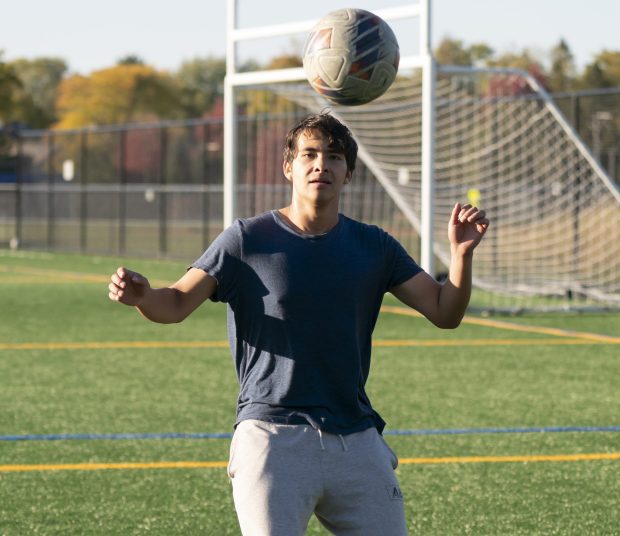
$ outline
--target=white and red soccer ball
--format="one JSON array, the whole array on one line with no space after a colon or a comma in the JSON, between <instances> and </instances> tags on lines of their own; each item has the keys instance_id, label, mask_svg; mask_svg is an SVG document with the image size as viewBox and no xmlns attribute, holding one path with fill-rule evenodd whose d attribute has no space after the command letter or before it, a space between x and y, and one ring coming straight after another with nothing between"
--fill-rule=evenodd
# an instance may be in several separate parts
<instances>
[{"instance_id":1,"label":"white and red soccer ball","mask_svg":"<svg viewBox=\"0 0 620 536\"><path fill-rule=\"evenodd\" d=\"M303 53L303 65L308 81L315 91L334 103L349 106L365 104L384 94L394 81L398 70L400 55L398 43L392 30L385 21L373 13L361 9L349 8L334 11L325 16L317 23L308 36Z\"/></svg>"}]
</instances>

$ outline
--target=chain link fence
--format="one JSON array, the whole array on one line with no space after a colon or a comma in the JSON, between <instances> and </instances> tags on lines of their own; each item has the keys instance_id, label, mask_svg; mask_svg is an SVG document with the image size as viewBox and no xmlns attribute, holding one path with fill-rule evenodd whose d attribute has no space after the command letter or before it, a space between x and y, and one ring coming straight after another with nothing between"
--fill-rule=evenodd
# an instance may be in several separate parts
<instances>
[{"instance_id":1,"label":"chain link fence","mask_svg":"<svg viewBox=\"0 0 620 536\"><path fill-rule=\"evenodd\" d=\"M22 131L13 134L10 156L0 171L0 247L69 251L86 253L179 258L194 258L222 231L223 214L223 119L209 119L107 127L96 127L72 131ZM285 133L305 112L297 107L283 112L240 117L237 130L243 163L238 181L238 214L246 216L282 206L289 201L290 191L280 169L271 163L279 160ZM564 114L612 177L620 179L620 87L597 91L557 94L554 98ZM419 254L419 238L371 174L360 162L353 182L343 198L342 212L381 225L397 237L414 256Z\"/></svg>"},{"instance_id":2,"label":"chain link fence","mask_svg":"<svg viewBox=\"0 0 620 536\"><path fill-rule=\"evenodd\" d=\"M14 140L15 165L13 172L5 174L0 185L0 247L88 253L192 259L198 256L223 229L223 119L207 119L142 125L127 125L70 131L22 131ZM237 130L241 162L237 188L238 211L240 216L248 216L285 205L290 201L290 188L275 160L280 162L285 133L305 112L297 109L284 114L266 114L240 118ZM389 229L415 252L419 249L417 236L372 176L360 162L352 185L342 200L342 210L353 217L371 220Z\"/></svg>"}]
</instances>

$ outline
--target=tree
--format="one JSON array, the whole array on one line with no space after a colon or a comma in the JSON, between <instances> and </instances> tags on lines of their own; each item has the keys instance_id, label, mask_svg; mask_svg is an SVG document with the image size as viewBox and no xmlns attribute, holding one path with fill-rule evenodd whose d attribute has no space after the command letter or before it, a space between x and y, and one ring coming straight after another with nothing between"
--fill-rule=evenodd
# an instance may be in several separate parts
<instances>
[{"instance_id":1,"label":"tree","mask_svg":"<svg viewBox=\"0 0 620 536\"><path fill-rule=\"evenodd\" d=\"M582 89L591 89L612 87L613 85L606 75L601 65L598 61L594 61L585 67L584 71L578 82L578 86Z\"/></svg>"},{"instance_id":2,"label":"tree","mask_svg":"<svg viewBox=\"0 0 620 536\"><path fill-rule=\"evenodd\" d=\"M15 120L14 113L14 105L15 95L22 85L17 75L13 66L4 62L2 58L4 52L0 49L0 124L10 122Z\"/></svg>"},{"instance_id":3,"label":"tree","mask_svg":"<svg viewBox=\"0 0 620 536\"><path fill-rule=\"evenodd\" d=\"M494 56L494 51L491 47L484 43L475 43L469 47L469 54L471 58L472 64L476 65L481 63L485 64Z\"/></svg>"},{"instance_id":4,"label":"tree","mask_svg":"<svg viewBox=\"0 0 620 536\"><path fill-rule=\"evenodd\" d=\"M608 80L615 86L620 86L620 51L604 50L596 56L596 59L602 67Z\"/></svg>"},{"instance_id":5,"label":"tree","mask_svg":"<svg viewBox=\"0 0 620 536\"><path fill-rule=\"evenodd\" d=\"M463 41L450 38L444 38L439 44L434 53L436 59L438 63L446 65L458 65L467 66L471 65L471 59L468 52L464 46Z\"/></svg>"},{"instance_id":6,"label":"tree","mask_svg":"<svg viewBox=\"0 0 620 536\"><path fill-rule=\"evenodd\" d=\"M223 97L223 85L226 72L226 62L224 58L209 57L205 58L197 58L183 62L174 76L180 92L180 102L186 117L198 117L202 116L211 110L218 97Z\"/></svg>"},{"instance_id":7,"label":"tree","mask_svg":"<svg viewBox=\"0 0 620 536\"><path fill-rule=\"evenodd\" d=\"M266 65L265 70L272 70L292 68L299 67L303 66L303 61L301 57L297 55L282 55L274 58Z\"/></svg>"},{"instance_id":8,"label":"tree","mask_svg":"<svg viewBox=\"0 0 620 536\"><path fill-rule=\"evenodd\" d=\"M549 76L549 86L554 91L566 91L570 89L574 86L576 73L573 55L568 45L562 38L559 43L550 50L550 58L551 62Z\"/></svg>"},{"instance_id":9,"label":"tree","mask_svg":"<svg viewBox=\"0 0 620 536\"><path fill-rule=\"evenodd\" d=\"M123 57L118 60L117 61L117 65L145 65L145 62L139 56L132 54Z\"/></svg>"},{"instance_id":10,"label":"tree","mask_svg":"<svg viewBox=\"0 0 620 536\"><path fill-rule=\"evenodd\" d=\"M86 126L141 121L157 119L169 119L181 116L181 105L176 86L173 79L168 75L145 65L130 64L117 66L94 72L88 77L77 75L64 79L60 85L57 104L60 121L56 124L56 128L77 128Z\"/></svg>"},{"instance_id":11,"label":"tree","mask_svg":"<svg viewBox=\"0 0 620 536\"><path fill-rule=\"evenodd\" d=\"M67 70L67 65L64 60L57 58L49 58L44 57L31 60L19 59L10 63L20 82L20 87L14 94L14 120L33 128L47 128L56 121L55 103L57 95L58 87Z\"/></svg>"},{"instance_id":12,"label":"tree","mask_svg":"<svg viewBox=\"0 0 620 536\"><path fill-rule=\"evenodd\" d=\"M21 88L21 84L13 68L2 61L3 50L0 50L0 171L8 170L13 172L14 168L14 157L12 154L12 137L10 126L8 129L5 123L10 123L14 121L13 112L13 105L15 92Z\"/></svg>"},{"instance_id":13,"label":"tree","mask_svg":"<svg viewBox=\"0 0 620 536\"><path fill-rule=\"evenodd\" d=\"M244 89L240 94L240 99L243 103L246 114L250 116L265 113L277 113L289 110L295 105L286 98L270 90L254 89ZM300 56L285 54L272 59L262 68L265 70L272 70L299 67L304 64Z\"/></svg>"},{"instance_id":14,"label":"tree","mask_svg":"<svg viewBox=\"0 0 620 536\"><path fill-rule=\"evenodd\" d=\"M548 89L548 83L545 71L541 63L536 59L532 55L526 48L521 53L509 52L489 61L489 66L494 67L504 67L520 69L529 73L544 89ZM495 94L517 95L530 93L532 90L524 79L507 79L499 78L494 81L504 80L491 92Z\"/></svg>"},{"instance_id":15,"label":"tree","mask_svg":"<svg viewBox=\"0 0 620 536\"><path fill-rule=\"evenodd\" d=\"M620 86L620 51L614 51L604 50L596 55L592 63L587 65L579 81L579 86L585 89L604 88L609 87Z\"/></svg>"},{"instance_id":16,"label":"tree","mask_svg":"<svg viewBox=\"0 0 620 536\"><path fill-rule=\"evenodd\" d=\"M434 53L436 59L438 63L446 65L454 65L469 66L485 62L493 55L493 49L483 43L476 43L468 47L464 45L463 41L446 37L440 42Z\"/></svg>"}]
</instances>

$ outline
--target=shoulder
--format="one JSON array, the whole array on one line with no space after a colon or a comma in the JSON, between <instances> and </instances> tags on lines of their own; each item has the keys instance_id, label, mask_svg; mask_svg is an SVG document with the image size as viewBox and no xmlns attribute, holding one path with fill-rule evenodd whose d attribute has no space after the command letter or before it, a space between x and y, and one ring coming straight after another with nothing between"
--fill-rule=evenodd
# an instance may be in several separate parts
<instances>
[{"instance_id":1,"label":"shoulder","mask_svg":"<svg viewBox=\"0 0 620 536\"><path fill-rule=\"evenodd\" d=\"M234 221L231 227L234 232L242 234L250 234L254 232L263 230L263 229L271 227L275 225L273 211L269 211L252 217L246 218L240 218Z\"/></svg>"},{"instance_id":2,"label":"shoulder","mask_svg":"<svg viewBox=\"0 0 620 536\"><path fill-rule=\"evenodd\" d=\"M392 244L396 244L399 242L386 231L379 226L362 222L343 215L341 215L344 228L349 235L366 242L370 241L375 242L379 245L386 247Z\"/></svg>"},{"instance_id":3,"label":"shoulder","mask_svg":"<svg viewBox=\"0 0 620 536\"><path fill-rule=\"evenodd\" d=\"M216 242L221 242L240 241L260 231L273 224L273 217L270 211L259 215L247 218L239 218L233 221L231 225L223 230L215 241Z\"/></svg>"}]
</instances>

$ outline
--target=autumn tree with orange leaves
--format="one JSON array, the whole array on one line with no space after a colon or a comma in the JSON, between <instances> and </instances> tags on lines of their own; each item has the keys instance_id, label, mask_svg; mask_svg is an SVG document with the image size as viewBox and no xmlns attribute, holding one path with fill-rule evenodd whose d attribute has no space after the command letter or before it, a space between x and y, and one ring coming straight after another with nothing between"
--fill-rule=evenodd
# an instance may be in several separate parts
<instances>
[{"instance_id":1,"label":"autumn tree with orange leaves","mask_svg":"<svg viewBox=\"0 0 620 536\"><path fill-rule=\"evenodd\" d=\"M94 125L139 122L156 119L171 119L181 117L181 108L178 89L174 80L170 75L160 72L149 66L137 63L128 63L93 72L90 76L74 75L63 80L58 88L57 109L60 120L54 127L68 129Z\"/></svg>"}]
</instances>

